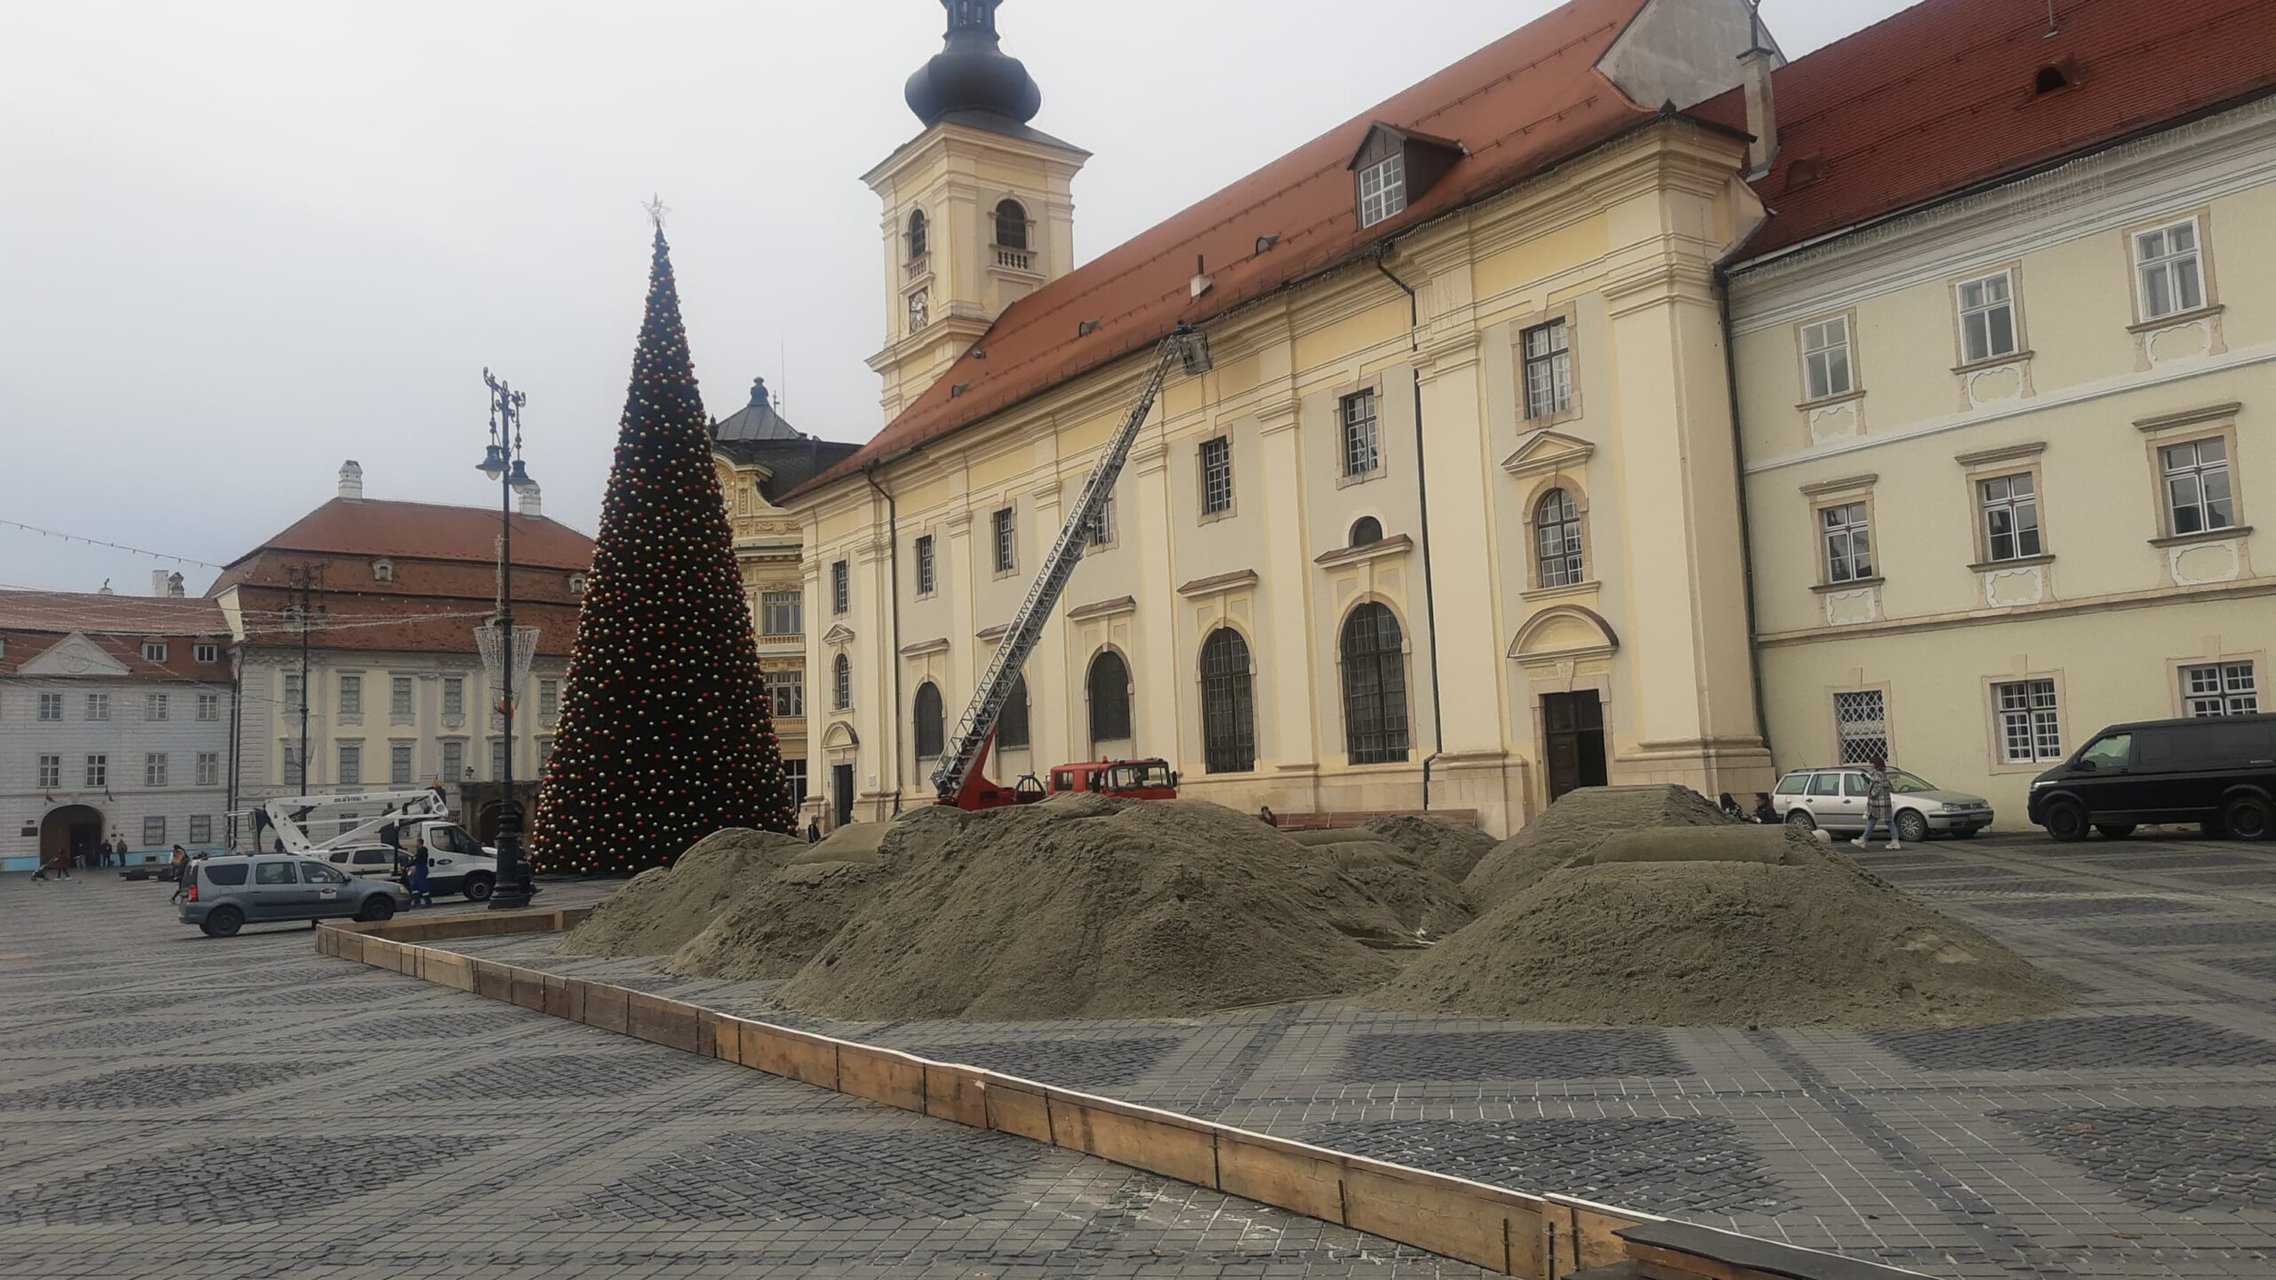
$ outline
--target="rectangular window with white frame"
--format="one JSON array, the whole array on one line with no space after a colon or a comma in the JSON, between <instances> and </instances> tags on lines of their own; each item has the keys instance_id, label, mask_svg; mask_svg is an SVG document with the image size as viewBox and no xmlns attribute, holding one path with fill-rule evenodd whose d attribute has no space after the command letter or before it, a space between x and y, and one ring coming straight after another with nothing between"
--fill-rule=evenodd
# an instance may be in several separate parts
<instances>
[{"instance_id":1,"label":"rectangular window with white frame","mask_svg":"<svg viewBox=\"0 0 2276 1280\"><path fill-rule=\"evenodd\" d=\"M1994 683L1991 687L2000 736L1998 747L2002 763L2018 765L2059 761L2063 754L2058 693L2053 679L2038 678Z\"/></svg>"},{"instance_id":2,"label":"rectangular window with white frame","mask_svg":"<svg viewBox=\"0 0 2276 1280\"><path fill-rule=\"evenodd\" d=\"M145 661L158 664L166 663L168 656L168 646L165 642L157 641L144 641L141 647L142 656Z\"/></svg>"},{"instance_id":3,"label":"rectangular window with white frame","mask_svg":"<svg viewBox=\"0 0 2276 1280\"><path fill-rule=\"evenodd\" d=\"M991 519L994 572L998 574L1007 574L1017 570L1015 510L1008 507L993 511Z\"/></svg>"},{"instance_id":4,"label":"rectangular window with white frame","mask_svg":"<svg viewBox=\"0 0 2276 1280\"><path fill-rule=\"evenodd\" d=\"M2230 528L2236 523L2227 438L2213 437L2205 439L2161 446L2158 451L2164 488L2168 535L2179 536Z\"/></svg>"},{"instance_id":5,"label":"rectangular window with white frame","mask_svg":"<svg viewBox=\"0 0 2276 1280\"><path fill-rule=\"evenodd\" d=\"M1104 496L1098 514L1091 524L1088 534L1087 544L1090 549L1108 548L1114 544L1116 535L1116 507L1114 494L1111 489Z\"/></svg>"},{"instance_id":6,"label":"rectangular window with white frame","mask_svg":"<svg viewBox=\"0 0 2276 1280\"><path fill-rule=\"evenodd\" d=\"M1868 580L1875 578L1871 541L1869 506L1864 500L1827 506L1819 509L1821 544L1827 584L1837 584Z\"/></svg>"},{"instance_id":7,"label":"rectangular window with white frame","mask_svg":"<svg viewBox=\"0 0 2276 1280\"><path fill-rule=\"evenodd\" d=\"M193 659L200 664L211 664L219 661L220 655L220 648L218 644L203 642L193 645Z\"/></svg>"},{"instance_id":8,"label":"rectangular window with white frame","mask_svg":"<svg viewBox=\"0 0 2276 1280\"><path fill-rule=\"evenodd\" d=\"M396 787L407 787L415 784L414 767L414 743L392 743L390 747L390 785Z\"/></svg>"},{"instance_id":9,"label":"rectangular window with white frame","mask_svg":"<svg viewBox=\"0 0 2276 1280\"><path fill-rule=\"evenodd\" d=\"M38 695L37 720L45 722L59 722L63 720L64 695L60 693L43 693Z\"/></svg>"},{"instance_id":10,"label":"rectangular window with white frame","mask_svg":"<svg viewBox=\"0 0 2276 1280\"><path fill-rule=\"evenodd\" d=\"M1800 326L1800 338L1805 402L1812 402L1847 396L1855 389L1849 317L1840 315Z\"/></svg>"},{"instance_id":11,"label":"rectangular window with white frame","mask_svg":"<svg viewBox=\"0 0 2276 1280\"><path fill-rule=\"evenodd\" d=\"M362 749L360 744L344 743L338 745L337 753L338 769L336 781L343 786L356 786L362 784Z\"/></svg>"},{"instance_id":12,"label":"rectangular window with white frame","mask_svg":"<svg viewBox=\"0 0 2276 1280\"><path fill-rule=\"evenodd\" d=\"M797 667L764 672L763 683L770 702L771 714L777 718L802 718L804 714L803 670Z\"/></svg>"},{"instance_id":13,"label":"rectangular window with white frame","mask_svg":"<svg viewBox=\"0 0 2276 1280\"><path fill-rule=\"evenodd\" d=\"M1985 539L1984 548L1987 562L2002 562L2039 557L2043 552L2035 478L2030 472L1979 479L1977 489Z\"/></svg>"},{"instance_id":14,"label":"rectangular window with white frame","mask_svg":"<svg viewBox=\"0 0 2276 1280\"><path fill-rule=\"evenodd\" d=\"M771 637L788 637L803 635L802 610L802 593L798 591L770 591L762 594L762 633Z\"/></svg>"},{"instance_id":15,"label":"rectangular window with white frame","mask_svg":"<svg viewBox=\"0 0 2276 1280\"><path fill-rule=\"evenodd\" d=\"M462 719L465 711L465 689L463 677L445 677L442 684L441 713L444 718L452 720Z\"/></svg>"},{"instance_id":16,"label":"rectangular window with white frame","mask_svg":"<svg viewBox=\"0 0 2276 1280\"><path fill-rule=\"evenodd\" d=\"M1525 417L1530 420L1553 418L1570 410L1572 401L1572 375L1569 325L1560 318L1525 330L1522 336L1524 367Z\"/></svg>"},{"instance_id":17,"label":"rectangular window with white frame","mask_svg":"<svg viewBox=\"0 0 2276 1280\"><path fill-rule=\"evenodd\" d=\"M282 711L297 714L303 703L304 684L302 676L296 672L282 674Z\"/></svg>"},{"instance_id":18,"label":"rectangular window with white frame","mask_svg":"<svg viewBox=\"0 0 2276 1280\"><path fill-rule=\"evenodd\" d=\"M166 819L162 816L146 816L143 823L143 842L146 847L160 847L166 844Z\"/></svg>"},{"instance_id":19,"label":"rectangular window with white frame","mask_svg":"<svg viewBox=\"0 0 2276 1280\"><path fill-rule=\"evenodd\" d=\"M1890 741L1885 692L1877 689L1838 692L1833 694L1838 760L1843 765L1867 764L1876 758L1887 759L1890 755Z\"/></svg>"},{"instance_id":20,"label":"rectangular window with white frame","mask_svg":"<svg viewBox=\"0 0 2276 1280\"><path fill-rule=\"evenodd\" d=\"M286 785L302 788L306 786L307 781L298 745L285 744L280 746L280 782Z\"/></svg>"},{"instance_id":21,"label":"rectangular window with white frame","mask_svg":"<svg viewBox=\"0 0 2276 1280\"><path fill-rule=\"evenodd\" d=\"M1229 514L1233 505L1233 476L1229 438L1221 436L1200 443L1198 456L1200 471L1200 509L1204 518Z\"/></svg>"},{"instance_id":22,"label":"rectangular window with white frame","mask_svg":"<svg viewBox=\"0 0 2276 1280\"><path fill-rule=\"evenodd\" d=\"M62 765L62 756L55 754L42 754L37 759L37 785L43 789L54 789L61 787Z\"/></svg>"},{"instance_id":23,"label":"rectangular window with white frame","mask_svg":"<svg viewBox=\"0 0 2276 1280\"><path fill-rule=\"evenodd\" d=\"M1376 393L1370 389L1342 397L1340 401L1342 475L1348 479L1370 475L1380 470L1381 462Z\"/></svg>"},{"instance_id":24,"label":"rectangular window with white frame","mask_svg":"<svg viewBox=\"0 0 2276 1280\"><path fill-rule=\"evenodd\" d=\"M88 754L85 758L84 786L89 789L103 788L108 785L107 754Z\"/></svg>"},{"instance_id":25,"label":"rectangular window with white frame","mask_svg":"<svg viewBox=\"0 0 2276 1280\"><path fill-rule=\"evenodd\" d=\"M803 803L807 796L808 778L808 761L802 758L791 758L783 761L787 797L793 806Z\"/></svg>"},{"instance_id":26,"label":"rectangular window with white frame","mask_svg":"<svg viewBox=\"0 0 2276 1280\"><path fill-rule=\"evenodd\" d=\"M217 722L220 718L220 695L216 693L199 693L196 699L196 718L202 722Z\"/></svg>"},{"instance_id":27,"label":"rectangular window with white frame","mask_svg":"<svg viewBox=\"0 0 2276 1280\"><path fill-rule=\"evenodd\" d=\"M844 559L831 563L832 615L842 616L850 611L850 563Z\"/></svg>"},{"instance_id":28,"label":"rectangular window with white frame","mask_svg":"<svg viewBox=\"0 0 2276 1280\"><path fill-rule=\"evenodd\" d=\"M410 675L392 675L390 679L390 718L392 723L403 724L413 724L415 713L414 680Z\"/></svg>"},{"instance_id":29,"label":"rectangular window with white frame","mask_svg":"<svg viewBox=\"0 0 2276 1280\"><path fill-rule=\"evenodd\" d=\"M86 720L94 722L108 722L111 718L111 696L106 693L91 693L86 696Z\"/></svg>"},{"instance_id":30,"label":"rectangular window with white frame","mask_svg":"<svg viewBox=\"0 0 2276 1280\"><path fill-rule=\"evenodd\" d=\"M188 841L193 844L208 844L212 842L212 816L204 814L190 816L188 820Z\"/></svg>"},{"instance_id":31,"label":"rectangular window with white frame","mask_svg":"<svg viewBox=\"0 0 2276 1280\"><path fill-rule=\"evenodd\" d=\"M441 743L441 779L447 783L457 783L465 778L465 740L452 738Z\"/></svg>"},{"instance_id":32,"label":"rectangular window with white frame","mask_svg":"<svg viewBox=\"0 0 2276 1280\"><path fill-rule=\"evenodd\" d=\"M1962 364L1971 365L2017 355L2020 344L2011 271L2004 271L1960 283L1957 287Z\"/></svg>"},{"instance_id":33,"label":"rectangular window with white frame","mask_svg":"<svg viewBox=\"0 0 2276 1280\"><path fill-rule=\"evenodd\" d=\"M2182 666L2180 673L2184 708L2189 717L2214 717L2258 714L2256 667L2251 660Z\"/></svg>"},{"instance_id":34,"label":"rectangular window with white frame","mask_svg":"<svg viewBox=\"0 0 2276 1280\"><path fill-rule=\"evenodd\" d=\"M561 682L553 677L538 681L538 712L541 719L549 722L559 718Z\"/></svg>"},{"instance_id":35,"label":"rectangular window with white frame","mask_svg":"<svg viewBox=\"0 0 2276 1280\"><path fill-rule=\"evenodd\" d=\"M1359 175L1360 221L1362 227L1371 227L1401 212L1406 206L1406 188L1403 155L1396 153L1362 170Z\"/></svg>"},{"instance_id":36,"label":"rectangular window with white frame","mask_svg":"<svg viewBox=\"0 0 2276 1280\"><path fill-rule=\"evenodd\" d=\"M219 752L197 752L195 763L197 786L208 787L220 785L221 757Z\"/></svg>"},{"instance_id":37,"label":"rectangular window with white frame","mask_svg":"<svg viewBox=\"0 0 2276 1280\"><path fill-rule=\"evenodd\" d=\"M169 785L170 758L167 753L145 753L145 786L151 788L161 788Z\"/></svg>"},{"instance_id":38,"label":"rectangular window with white frame","mask_svg":"<svg viewBox=\"0 0 2276 1280\"><path fill-rule=\"evenodd\" d=\"M502 780L506 771L507 757L507 740L502 737L490 739L491 777L493 781Z\"/></svg>"},{"instance_id":39,"label":"rectangular window with white frame","mask_svg":"<svg viewBox=\"0 0 2276 1280\"><path fill-rule=\"evenodd\" d=\"M361 690L361 676L356 674L341 674L338 678L338 712L344 717L359 717L362 713Z\"/></svg>"},{"instance_id":40,"label":"rectangular window with white frame","mask_svg":"<svg viewBox=\"0 0 2276 1280\"><path fill-rule=\"evenodd\" d=\"M914 542L915 580L915 592L920 597L929 596L934 593L936 585L935 543L932 534L920 535Z\"/></svg>"},{"instance_id":41,"label":"rectangular window with white frame","mask_svg":"<svg viewBox=\"0 0 2276 1280\"><path fill-rule=\"evenodd\" d=\"M2190 218L2133 234L2132 241L2141 321L2146 322L2201 309L2207 302L2199 228L2196 218Z\"/></svg>"},{"instance_id":42,"label":"rectangular window with white frame","mask_svg":"<svg viewBox=\"0 0 2276 1280\"><path fill-rule=\"evenodd\" d=\"M145 695L145 720L149 722L163 722L170 720L170 696L163 693L150 693Z\"/></svg>"}]
</instances>

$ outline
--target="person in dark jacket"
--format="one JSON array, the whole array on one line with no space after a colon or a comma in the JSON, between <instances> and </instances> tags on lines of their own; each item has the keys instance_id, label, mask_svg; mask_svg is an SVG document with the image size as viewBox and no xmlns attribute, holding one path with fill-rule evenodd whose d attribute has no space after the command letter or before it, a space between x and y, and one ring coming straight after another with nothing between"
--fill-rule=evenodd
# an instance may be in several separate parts
<instances>
[{"instance_id":1,"label":"person in dark jacket","mask_svg":"<svg viewBox=\"0 0 2276 1280\"><path fill-rule=\"evenodd\" d=\"M809 845L821 842L822 836L818 823L818 819L810 819L806 834L806 839Z\"/></svg>"},{"instance_id":2,"label":"person in dark jacket","mask_svg":"<svg viewBox=\"0 0 2276 1280\"><path fill-rule=\"evenodd\" d=\"M176 887L171 902L180 902L185 898L194 880L194 873L188 853L181 844L172 845L170 862Z\"/></svg>"},{"instance_id":3,"label":"person in dark jacket","mask_svg":"<svg viewBox=\"0 0 2276 1280\"><path fill-rule=\"evenodd\" d=\"M406 884L411 896L411 906L434 906L430 889L430 866L428 850L421 844L416 850L411 862Z\"/></svg>"},{"instance_id":4,"label":"person in dark jacket","mask_svg":"<svg viewBox=\"0 0 2276 1280\"><path fill-rule=\"evenodd\" d=\"M1754 820L1758 823L1768 825L1775 825L1782 822L1768 793L1757 792Z\"/></svg>"}]
</instances>

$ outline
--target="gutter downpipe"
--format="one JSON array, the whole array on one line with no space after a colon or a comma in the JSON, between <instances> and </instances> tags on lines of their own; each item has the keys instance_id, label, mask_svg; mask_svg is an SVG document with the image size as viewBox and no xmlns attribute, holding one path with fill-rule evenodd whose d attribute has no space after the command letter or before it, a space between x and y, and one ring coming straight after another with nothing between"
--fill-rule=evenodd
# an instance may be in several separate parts
<instances>
[{"instance_id":1,"label":"gutter downpipe","mask_svg":"<svg viewBox=\"0 0 2276 1280\"><path fill-rule=\"evenodd\" d=\"M1757 629L1754 562L1752 554L1751 518L1745 481L1744 459L1745 455L1732 326L1728 268L1719 262L1714 270L1725 357L1726 382L1733 437L1737 507L1741 523L1740 535L1746 638L1753 687L1752 700L1758 731L1767 753L1770 749L1760 648L1756 641Z\"/></svg>"},{"instance_id":2,"label":"gutter downpipe","mask_svg":"<svg viewBox=\"0 0 2276 1280\"><path fill-rule=\"evenodd\" d=\"M898 652L900 631L897 513L897 504L893 494L879 485L875 475L881 463L873 461L862 469L863 478L888 505L889 577L888 595L891 602L891 639L886 651L892 664L894 696L892 733L888 735L894 746L892 774L894 784L893 817L901 816L903 786L899 716L902 712L902 668Z\"/></svg>"},{"instance_id":3,"label":"gutter downpipe","mask_svg":"<svg viewBox=\"0 0 2276 1280\"><path fill-rule=\"evenodd\" d=\"M1410 363L1412 386L1421 549L1424 570L1426 624L1429 628L1430 678L1435 749L1423 760L1422 787L1422 809L1429 812L1432 771L1436 760L1444 753L1444 742L1437 626L1435 615L1435 589L1427 491L1427 470L1424 464L1425 441L1422 387L1419 360ZM1406 294L1410 307L1410 352L1419 358L1419 296L1416 289L1408 285L1385 264L1392 243L1385 239L1373 247L1369 258L1378 271Z\"/></svg>"}]
</instances>

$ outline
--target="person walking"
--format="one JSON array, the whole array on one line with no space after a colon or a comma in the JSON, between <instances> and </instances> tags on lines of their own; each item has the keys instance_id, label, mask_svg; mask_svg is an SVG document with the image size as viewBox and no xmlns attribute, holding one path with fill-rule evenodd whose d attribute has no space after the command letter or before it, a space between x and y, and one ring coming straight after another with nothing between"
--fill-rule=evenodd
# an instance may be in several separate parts
<instances>
[{"instance_id":1,"label":"person walking","mask_svg":"<svg viewBox=\"0 0 2276 1280\"><path fill-rule=\"evenodd\" d=\"M1867 815L1864 829L1852 843L1859 847L1865 846L1872 836L1877 824L1887 830L1888 840L1885 848L1895 850L1903 848L1893 824L1891 797L1892 791L1885 758L1880 755L1874 755L1867 776Z\"/></svg>"},{"instance_id":2,"label":"person walking","mask_svg":"<svg viewBox=\"0 0 2276 1280\"><path fill-rule=\"evenodd\" d=\"M411 907L434 906L430 890L430 866L428 850L422 844L416 848L405 883L411 895Z\"/></svg>"},{"instance_id":3,"label":"person walking","mask_svg":"<svg viewBox=\"0 0 2276 1280\"><path fill-rule=\"evenodd\" d=\"M170 902L179 903L185 899L194 880L190 857L183 845L175 844L171 850L170 861L176 887Z\"/></svg>"}]
</instances>

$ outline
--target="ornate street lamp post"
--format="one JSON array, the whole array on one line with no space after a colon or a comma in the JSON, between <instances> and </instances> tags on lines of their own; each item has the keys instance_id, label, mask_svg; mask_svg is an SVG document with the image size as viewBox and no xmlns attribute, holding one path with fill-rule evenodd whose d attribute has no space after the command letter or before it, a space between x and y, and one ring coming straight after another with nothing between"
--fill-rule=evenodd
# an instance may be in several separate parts
<instances>
[{"instance_id":1,"label":"ornate street lamp post","mask_svg":"<svg viewBox=\"0 0 2276 1280\"><path fill-rule=\"evenodd\" d=\"M534 487L522 457L521 411L527 397L484 369L484 380L490 392L490 438L479 471L501 485L501 532L499 542L498 612L489 627L478 629L477 637L488 676L497 695L502 727L499 779L500 792L496 838L498 869L490 909L526 908L537 891L522 846L522 812L513 792L514 715L521 684L526 680L537 637L536 628L517 629L513 626L511 572L511 518L514 493Z\"/></svg>"}]
</instances>

